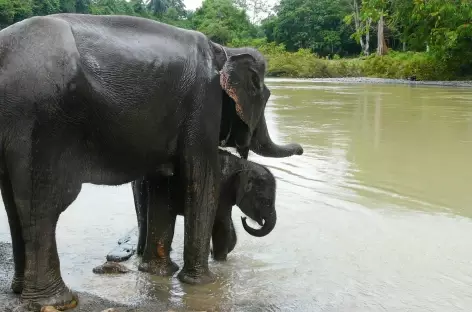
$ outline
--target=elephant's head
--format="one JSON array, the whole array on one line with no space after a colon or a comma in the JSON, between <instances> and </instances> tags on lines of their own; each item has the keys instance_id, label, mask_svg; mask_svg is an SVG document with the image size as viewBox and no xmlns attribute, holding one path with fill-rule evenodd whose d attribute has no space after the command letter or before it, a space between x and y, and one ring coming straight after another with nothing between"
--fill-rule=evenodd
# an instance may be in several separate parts
<instances>
[{"instance_id":1,"label":"elephant's head","mask_svg":"<svg viewBox=\"0 0 472 312\"><path fill-rule=\"evenodd\" d=\"M251 143L251 138L258 124L265 107L266 100L264 97L264 79L266 67L266 62L261 53L254 49L250 48L227 48L211 42L215 57L216 66L220 74L220 84L222 89L223 103L223 121L228 127L224 133L229 138L232 134L232 141L235 147L244 148L248 148Z\"/></svg>"},{"instance_id":2,"label":"elephant's head","mask_svg":"<svg viewBox=\"0 0 472 312\"><path fill-rule=\"evenodd\" d=\"M276 193L276 181L274 175L264 166L254 164L251 168L245 169L238 172L236 176L236 204L244 214L261 225L260 229L251 228L246 222L246 217L242 218L243 228L250 234L254 236L261 237L270 233L274 228L276 224L277 218L275 207Z\"/></svg>"},{"instance_id":3,"label":"elephant's head","mask_svg":"<svg viewBox=\"0 0 472 312\"><path fill-rule=\"evenodd\" d=\"M270 137L267 127L264 112L267 103L271 94L264 82L265 66L265 61L262 55L254 49L245 48L237 49L226 48L216 44L212 43L216 58L217 65L222 68L220 75L220 80L223 91L222 96L223 103L220 133L221 147L234 147L243 158L247 159L249 150L265 157L286 157L303 154L303 149L300 144L294 143L283 145L276 145Z\"/></svg>"}]
</instances>

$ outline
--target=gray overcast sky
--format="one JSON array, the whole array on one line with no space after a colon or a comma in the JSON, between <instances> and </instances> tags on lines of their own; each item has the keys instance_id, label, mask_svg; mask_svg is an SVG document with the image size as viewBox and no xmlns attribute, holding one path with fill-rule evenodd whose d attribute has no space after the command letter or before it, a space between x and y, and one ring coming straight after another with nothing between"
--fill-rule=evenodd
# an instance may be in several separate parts
<instances>
[{"instance_id":1,"label":"gray overcast sky","mask_svg":"<svg viewBox=\"0 0 472 312\"><path fill-rule=\"evenodd\" d=\"M194 10L199 7L200 7L203 0L185 0L183 1L186 6L186 9L190 10ZM273 5L279 1L277 0L267 0L267 2L269 5ZM248 12L249 14L251 13L249 12Z\"/></svg>"},{"instance_id":2,"label":"gray overcast sky","mask_svg":"<svg viewBox=\"0 0 472 312\"><path fill-rule=\"evenodd\" d=\"M200 6L201 6L202 0L184 0L184 4L185 4L187 9L192 10L194 10Z\"/></svg>"}]
</instances>

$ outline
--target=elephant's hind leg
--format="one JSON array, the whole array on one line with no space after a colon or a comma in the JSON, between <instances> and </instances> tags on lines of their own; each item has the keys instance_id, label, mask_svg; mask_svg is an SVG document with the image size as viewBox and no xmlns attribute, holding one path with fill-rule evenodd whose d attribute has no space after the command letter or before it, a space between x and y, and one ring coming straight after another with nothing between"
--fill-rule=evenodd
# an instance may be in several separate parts
<instances>
[{"instance_id":1,"label":"elephant's hind leg","mask_svg":"<svg viewBox=\"0 0 472 312\"><path fill-rule=\"evenodd\" d=\"M2 197L8 218L12 242L14 266L14 274L11 287L14 293L21 294L23 290L24 280L25 256L25 246L19 217L16 205L10 180L7 172L4 172L0 177L0 185Z\"/></svg>"},{"instance_id":2,"label":"elephant's hind leg","mask_svg":"<svg viewBox=\"0 0 472 312\"><path fill-rule=\"evenodd\" d=\"M172 176L159 178L145 179L140 184L141 189L140 191L147 195L146 201L140 204L144 205L141 210L146 213L147 220L146 235L146 242L142 257L142 261L139 267L140 271L162 276L172 276L179 269L178 265L171 260L170 255L170 249L174 235L174 231L176 218L175 207L178 203L170 197L170 188L177 185L171 185Z\"/></svg>"},{"instance_id":3,"label":"elephant's hind leg","mask_svg":"<svg viewBox=\"0 0 472 312\"><path fill-rule=\"evenodd\" d=\"M142 256L144 252L146 242L147 228L148 225L147 220L147 210L148 196L147 181L144 177L131 183L132 187L134 201L137 218L138 224L138 242L136 252L138 256Z\"/></svg>"},{"instance_id":4,"label":"elephant's hind leg","mask_svg":"<svg viewBox=\"0 0 472 312\"><path fill-rule=\"evenodd\" d=\"M60 310L64 310L75 307L78 301L77 296L65 284L61 275L55 235L57 222L60 214L75 200L81 189L81 183L73 183L66 170L64 164L59 161L60 157L47 153L48 149L44 148L35 153L23 150L19 153L14 153L6 156L13 160L9 162L14 166L9 166L12 188L22 230L25 249L24 285L21 297L22 306L19 311L27 310L40 311L43 306L52 306ZM69 166L69 172L78 172Z\"/></svg>"}]
</instances>

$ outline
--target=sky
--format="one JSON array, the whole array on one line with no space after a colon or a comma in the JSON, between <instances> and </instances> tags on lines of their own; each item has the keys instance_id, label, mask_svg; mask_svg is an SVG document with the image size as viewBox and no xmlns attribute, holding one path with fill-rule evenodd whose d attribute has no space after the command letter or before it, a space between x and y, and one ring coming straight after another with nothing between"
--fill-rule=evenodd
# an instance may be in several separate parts
<instances>
[{"instance_id":1,"label":"sky","mask_svg":"<svg viewBox=\"0 0 472 312\"><path fill-rule=\"evenodd\" d=\"M190 10L194 10L199 7L201 6L202 0L185 0L183 1L186 7L186 9Z\"/></svg>"},{"instance_id":2,"label":"sky","mask_svg":"<svg viewBox=\"0 0 472 312\"><path fill-rule=\"evenodd\" d=\"M194 10L199 7L201 6L203 0L185 0L183 1L185 5L187 10ZM267 0L267 3L270 5L274 5L278 0ZM251 14L249 11L248 14Z\"/></svg>"}]
</instances>

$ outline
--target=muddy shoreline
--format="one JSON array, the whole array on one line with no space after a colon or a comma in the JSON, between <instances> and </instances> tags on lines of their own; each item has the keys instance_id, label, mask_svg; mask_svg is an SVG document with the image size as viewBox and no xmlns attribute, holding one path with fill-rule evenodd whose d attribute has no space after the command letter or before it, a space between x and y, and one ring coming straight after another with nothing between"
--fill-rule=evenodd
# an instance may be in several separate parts
<instances>
[{"instance_id":1,"label":"muddy shoreline","mask_svg":"<svg viewBox=\"0 0 472 312\"><path fill-rule=\"evenodd\" d=\"M109 308L114 308L116 312L146 312L150 311L157 312L170 311L166 308L166 304L155 301L148 301L135 306L120 304L88 293L78 292L80 302L77 308L70 310L76 312L100 312ZM9 287L13 273L13 264L11 244L2 242L0 242L0 312L10 312L12 308L16 307L18 303L18 296L12 293Z\"/></svg>"},{"instance_id":2,"label":"muddy shoreline","mask_svg":"<svg viewBox=\"0 0 472 312\"><path fill-rule=\"evenodd\" d=\"M345 83L368 84L397 84L419 86L458 87L472 87L472 81L415 81L404 79L375 78L363 77L332 78L295 78L273 77L267 77L266 80L268 82L272 81L277 82L303 82L324 83L322 82L331 83Z\"/></svg>"}]
</instances>

